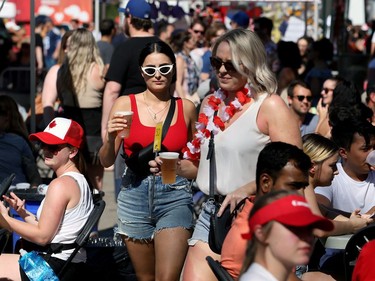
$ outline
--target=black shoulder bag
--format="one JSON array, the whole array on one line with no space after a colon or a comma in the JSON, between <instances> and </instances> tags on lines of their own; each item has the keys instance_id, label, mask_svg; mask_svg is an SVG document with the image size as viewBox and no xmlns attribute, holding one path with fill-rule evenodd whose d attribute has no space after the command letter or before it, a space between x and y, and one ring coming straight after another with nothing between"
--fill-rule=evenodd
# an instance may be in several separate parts
<instances>
[{"instance_id":1,"label":"black shoulder bag","mask_svg":"<svg viewBox=\"0 0 375 281\"><path fill-rule=\"evenodd\" d=\"M209 147L207 158L210 167L209 172L209 200L213 201L215 206L210 218L210 227L208 241L209 246L214 253L220 254L221 250L225 237L231 226L231 222L230 205L226 207L223 213L219 218L217 215L217 213L221 206L221 202L218 202L215 198L215 192L214 190L216 174L215 154L214 135L213 131L211 131L211 134L208 147ZM214 115L217 116L217 110Z\"/></svg>"},{"instance_id":2,"label":"black shoulder bag","mask_svg":"<svg viewBox=\"0 0 375 281\"><path fill-rule=\"evenodd\" d=\"M155 158L155 154L153 151L153 142L139 151L134 153L129 157L123 154L122 156L125 160L127 166L135 175L139 177L144 178L151 174L150 169L148 162ZM166 134L172 121L175 109L175 104L176 102L174 97L171 97L171 101L170 107L162 128L162 135L161 142L163 141ZM161 151L165 151L165 148L162 144Z\"/></svg>"},{"instance_id":3,"label":"black shoulder bag","mask_svg":"<svg viewBox=\"0 0 375 281\"><path fill-rule=\"evenodd\" d=\"M241 200L236 206L233 212L230 212L230 204L224 210L224 211L220 217L217 216L218 210L220 209L221 203L216 200L214 192L215 181L216 171L215 156L214 135L211 130L211 134L209 142L209 148L207 156L207 160L209 160L210 169L209 170L209 199L207 200L212 200L214 203L214 209L210 217L210 225L208 241L209 246L212 251L218 254L221 254L222 246L225 238L231 227L233 219L235 218L239 210L241 209L248 197ZM218 114L216 110L215 115Z\"/></svg>"}]
</instances>

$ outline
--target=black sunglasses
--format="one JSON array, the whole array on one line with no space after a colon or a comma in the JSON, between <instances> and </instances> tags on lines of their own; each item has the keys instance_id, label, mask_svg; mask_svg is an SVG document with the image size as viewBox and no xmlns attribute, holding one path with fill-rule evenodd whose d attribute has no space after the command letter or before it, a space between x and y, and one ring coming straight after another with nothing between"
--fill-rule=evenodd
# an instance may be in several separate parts
<instances>
[{"instance_id":1,"label":"black sunglasses","mask_svg":"<svg viewBox=\"0 0 375 281\"><path fill-rule=\"evenodd\" d=\"M204 31L198 30L194 30L193 29L194 33L198 34L196 33L204 34Z\"/></svg>"},{"instance_id":2,"label":"black sunglasses","mask_svg":"<svg viewBox=\"0 0 375 281\"><path fill-rule=\"evenodd\" d=\"M328 94L329 91L333 91L335 89L323 88L324 93L327 94Z\"/></svg>"},{"instance_id":3,"label":"black sunglasses","mask_svg":"<svg viewBox=\"0 0 375 281\"><path fill-rule=\"evenodd\" d=\"M296 95L298 96L294 96L293 98L297 98L300 102L304 101L305 97L308 102L311 102L313 98L314 97L310 96Z\"/></svg>"},{"instance_id":4,"label":"black sunglasses","mask_svg":"<svg viewBox=\"0 0 375 281\"><path fill-rule=\"evenodd\" d=\"M68 146L66 144L58 145L50 145L43 143L41 145L42 149L44 149L54 154L58 153L61 150L66 147Z\"/></svg>"},{"instance_id":5,"label":"black sunglasses","mask_svg":"<svg viewBox=\"0 0 375 281\"><path fill-rule=\"evenodd\" d=\"M237 72L237 71L234 66L232 62L230 61L223 61L219 58L215 57L210 57L211 66L217 71L219 71L223 64L227 72Z\"/></svg>"}]
</instances>

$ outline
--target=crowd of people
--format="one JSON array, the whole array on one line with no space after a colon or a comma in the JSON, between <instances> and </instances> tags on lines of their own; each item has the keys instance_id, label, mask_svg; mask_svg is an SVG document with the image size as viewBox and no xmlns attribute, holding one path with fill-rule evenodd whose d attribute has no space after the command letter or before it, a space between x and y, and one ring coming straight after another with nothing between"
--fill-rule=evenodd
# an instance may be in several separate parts
<instances>
[{"instance_id":1,"label":"crowd of people","mask_svg":"<svg viewBox=\"0 0 375 281\"><path fill-rule=\"evenodd\" d=\"M343 251L327 248L311 268L310 257L322 237L354 233L372 223L375 204L375 168L365 159L375 148L375 85L369 72L368 85L365 93L345 77L332 74L333 44L326 38L315 40L305 35L296 42L273 42L272 37L273 21L265 17L250 18L244 10L233 13L229 27L211 14L195 13L186 29L181 29L164 20L152 23L152 6L146 0L131 0L119 11L124 17L124 26L117 26L112 19L104 19L100 24L100 39L86 26L58 31L47 16L38 16L36 24L36 66L42 81L38 96L41 106L40 132L28 136L27 128L15 101L9 96L0 96L0 152L5 156L0 159L0 180L12 172L16 173L15 183L29 181L34 188L42 182L34 159L40 149L46 165L54 171L54 177L36 216L25 209L23 200L11 192L0 200L0 226L19 233L25 240L44 246L54 243L71 244L92 208L92 189L102 190L103 169L113 167L118 221L115 231L125 244L138 280L217 280L205 258L211 256L235 280L342 280ZM211 219L217 205L219 218L228 208L233 211L240 202L244 205L234 218L219 254L210 247L209 238ZM163 184L159 152L179 152L174 184ZM5 269L0 266L0 278L7 277L13 280L25 279L16 262L20 255L0 255L0 264L4 261L12 265ZM193 193L197 191L209 196L212 185L215 193L203 203L199 216L195 218ZM81 276L85 255L84 250L77 258L64 280ZM49 257L43 256L56 271L66 258L64 251ZM25 222L20 222L10 216L6 204L15 210ZM156 135L161 137L158 150L155 145ZM124 137L118 133L125 129L130 133ZM123 117L130 112L132 116L131 122Z\"/></svg>"}]
</instances>

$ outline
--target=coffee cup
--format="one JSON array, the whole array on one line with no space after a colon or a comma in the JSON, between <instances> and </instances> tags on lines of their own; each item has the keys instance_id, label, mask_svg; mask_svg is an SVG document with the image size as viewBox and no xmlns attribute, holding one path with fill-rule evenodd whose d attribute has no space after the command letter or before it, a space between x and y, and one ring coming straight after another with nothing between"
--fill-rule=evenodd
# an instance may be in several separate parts
<instances>
[{"instance_id":1,"label":"coffee cup","mask_svg":"<svg viewBox=\"0 0 375 281\"><path fill-rule=\"evenodd\" d=\"M114 113L114 117L115 116L119 117L117 116L124 117L127 121L127 127L126 127L122 130L118 131L118 136L121 138L126 138L128 137L130 132L130 128L132 121L133 112L131 111L118 111Z\"/></svg>"},{"instance_id":2,"label":"coffee cup","mask_svg":"<svg viewBox=\"0 0 375 281\"><path fill-rule=\"evenodd\" d=\"M163 152L158 154L162 161L161 167L162 179L162 183L165 184L171 184L175 183L176 179L176 175L177 163L179 159L179 153L173 152Z\"/></svg>"}]
</instances>

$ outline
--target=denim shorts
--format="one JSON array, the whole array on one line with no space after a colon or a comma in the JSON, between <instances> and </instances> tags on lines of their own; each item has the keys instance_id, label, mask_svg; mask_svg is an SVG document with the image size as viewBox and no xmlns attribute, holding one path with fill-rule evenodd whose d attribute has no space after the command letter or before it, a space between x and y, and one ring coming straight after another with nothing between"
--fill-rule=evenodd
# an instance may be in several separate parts
<instances>
[{"instance_id":1,"label":"denim shorts","mask_svg":"<svg viewBox=\"0 0 375 281\"><path fill-rule=\"evenodd\" d=\"M192 194L189 181L183 177L177 176L175 184L162 184L160 176L149 176L143 179L132 178L131 176L125 175L122 182L122 187L117 200L118 229L117 233L126 236L131 239L148 241L152 239L157 232L163 229L181 227L187 229L193 229L193 207Z\"/></svg>"},{"instance_id":2,"label":"denim shorts","mask_svg":"<svg viewBox=\"0 0 375 281\"><path fill-rule=\"evenodd\" d=\"M188 241L189 246L193 246L199 241L203 242L208 243L208 239L210 224L210 218L211 214L214 210L215 206L214 207L214 202L212 199L208 199L203 205L202 209L197 221L196 222L195 228L191 238Z\"/></svg>"}]
</instances>

